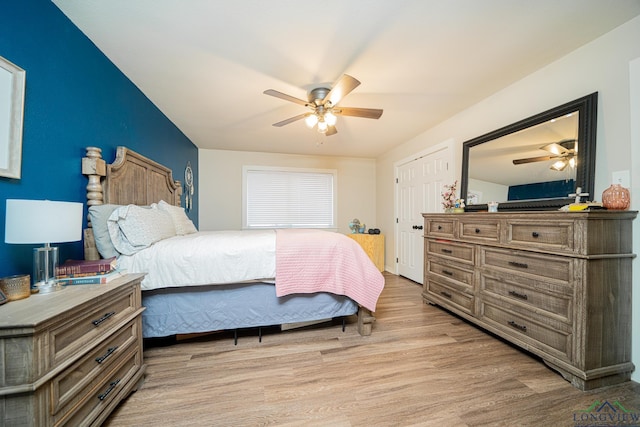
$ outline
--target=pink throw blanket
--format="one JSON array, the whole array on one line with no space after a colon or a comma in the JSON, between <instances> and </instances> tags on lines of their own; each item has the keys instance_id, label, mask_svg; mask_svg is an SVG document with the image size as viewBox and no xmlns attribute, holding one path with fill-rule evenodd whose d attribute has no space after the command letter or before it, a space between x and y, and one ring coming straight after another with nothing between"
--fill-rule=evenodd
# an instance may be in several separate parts
<instances>
[{"instance_id":1,"label":"pink throw blanket","mask_svg":"<svg viewBox=\"0 0 640 427\"><path fill-rule=\"evenodd\" d=\"M357 242L342 234L317 230L299 229L283 229L276 232L276 277L275 284L277 297L295 293L306 293L327 292L347 296L371 311L375 311L377 300L384 286L384 278Z\"/></svg>"}]
</instances>

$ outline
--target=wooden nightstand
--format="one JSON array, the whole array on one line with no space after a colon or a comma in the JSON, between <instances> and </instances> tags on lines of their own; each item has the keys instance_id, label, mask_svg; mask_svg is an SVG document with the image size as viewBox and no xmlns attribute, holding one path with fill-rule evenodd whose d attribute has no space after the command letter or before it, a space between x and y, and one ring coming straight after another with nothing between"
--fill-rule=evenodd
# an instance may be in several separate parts
<instances>
[{"instance_id":1,"label":"wooden nightstand","mask_svg":"<svg viewBox=\"0 0 640 427\"><path fill-rule=\"evenodd\" d=\"M127 397L142 381L145 367L143 363L141 317L142 312L140 284L144 274L130 274L106 284L68 286L62 290L51 294L35 295L25 299L11 302L0 307L0 425L15 426L100 425L121 400Z\"/></svg>"},{"instance_id":2,"label":"wooden nightstand","mask_svg":"<svg viewBox=\"0 0 640 427\"><path fill-rule=\"evenodd\" d=\"M384 272L384 257L385 253L384 238L384 234L359 234L355 233L353 234L348 234L348 236L358 242L378 269L379 271Z\"/></svg>"}]
</instances>

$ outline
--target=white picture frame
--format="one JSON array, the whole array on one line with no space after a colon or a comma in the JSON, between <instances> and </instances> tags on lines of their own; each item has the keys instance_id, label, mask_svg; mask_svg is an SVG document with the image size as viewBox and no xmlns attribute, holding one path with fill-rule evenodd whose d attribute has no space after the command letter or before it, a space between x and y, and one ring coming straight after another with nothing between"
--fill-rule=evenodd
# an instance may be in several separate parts
<instances>
[{"instance_id":1,"label":"white picture frame","mask_svg":"<svg viewBox=\"0 0 640 427\"><path fill-rule=\"evenodd\" d=\"M21 179L22 142L25 88L25 71L11 62L0 56L0 176L15 179Z\"/></svg>"}]
</instances>

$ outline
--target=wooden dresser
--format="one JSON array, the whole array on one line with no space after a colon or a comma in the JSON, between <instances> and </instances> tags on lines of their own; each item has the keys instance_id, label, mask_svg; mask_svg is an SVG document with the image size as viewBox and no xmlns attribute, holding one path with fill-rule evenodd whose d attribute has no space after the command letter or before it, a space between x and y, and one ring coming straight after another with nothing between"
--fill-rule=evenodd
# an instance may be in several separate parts
<instances>
[{"instance_id":1,"label":"wooden dresser","mask_svg":"<svg viewBox=\"0 0 640 427\"><path fill-rule=\"evenodd\" d=\"M100 425L121 400L137 387L142 380L145 368L142 355L141 304L140 282L145 275L136 274L123 276L109 284L68 286L59 292L32 296L23 300L11 302L0 307L0 426L59 426Z\"/></svg>"},{"instance_id":2,"label":"wooden dresser","mask_svg":"<svg viewBox=\"0 0 640 427\"><path fill-rule=\"evenodd\" d=\"M537 355L580 390L588 390L629 380L634 367L631 358L632 224L637 212L628 211L562 212L549 212L425 214L425 266L423 298L426 302L439 305L497 335Z\"/></svg>"}]
</instances>

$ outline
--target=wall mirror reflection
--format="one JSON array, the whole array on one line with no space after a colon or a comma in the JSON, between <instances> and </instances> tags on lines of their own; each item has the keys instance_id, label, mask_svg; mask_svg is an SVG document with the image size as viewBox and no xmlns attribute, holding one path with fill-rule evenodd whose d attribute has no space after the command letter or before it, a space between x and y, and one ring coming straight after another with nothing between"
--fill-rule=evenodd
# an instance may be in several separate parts
<instances>
[{"instance_id":1,"label":"wall mirror reflection","mask_svg":"<svg viewBox=\"0 0 640 427\"><path fill-rule=\"evenodd\" d=\"M594 183L597 92L557 107L464 143L461 194L466 195L467 210L486 210L488 202L499 202L498 210L539 210L556 209L574 200L577 187L592 196ZM584 200L593 198L585 195Z\"/></svg>"}]
</instances>

